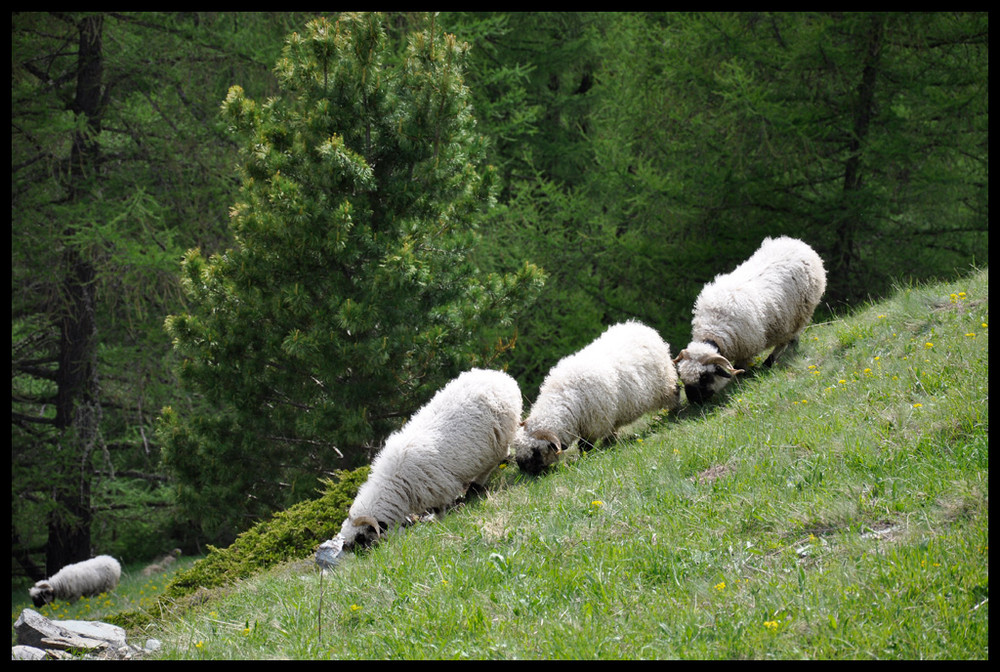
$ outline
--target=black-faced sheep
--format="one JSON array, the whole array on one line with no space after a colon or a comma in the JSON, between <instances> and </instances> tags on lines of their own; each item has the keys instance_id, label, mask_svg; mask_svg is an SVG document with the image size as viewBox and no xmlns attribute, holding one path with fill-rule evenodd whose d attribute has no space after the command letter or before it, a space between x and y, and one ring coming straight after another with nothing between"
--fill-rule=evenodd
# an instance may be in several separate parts
<instances>
[{"instance_id":1,"label":"black-faced sheep","mask_svg":"<svg viewBox=\"0 0 1000 672\"><path fill-rule=\"evenodd\" d=\"M736 375L743 372L756 356L768 348L774 348L764 364L770 367L790 343L795 342L809 322L826 288L826 274L822 260L810 246L799 240L787 237L765 239L758 250L731 273L719 275L703 288L694 306L691 343L679 353L675 361L689 401L701 404L724 387Z\"/></svg>"},{"instance_id":2,"label":"black-faced sheep","mask_svg":"<svg viewBox=\"0 0 1000 672\"><path fill-rule=\"evenodd\" d=\"M37 582L28 592L35 606L40 607L57 599L73 602L83 596L91 596L110 591L117 587L121 573L120 563L111 556L103 555L84 561L65 566L49 579Z\"/></svg>"},{"instance_id":3,"label":"black-faced sheep","mask_svg":"<svg viewBox=\"0 0 1000 672\"><path fill-rule=\"evenodd\" d=\"M635 321L613 325L585 348L560 360L549 372L528 417L519 429L514 441L515 457L520 470L536 474L557 461L562 451L578 439L587 447L612 436L618 428L639 418L646 413L661 409L673 410L679 403L676 369L672 362L669 346L654 329Z\"/></svg>"},{"instance_id":4,"label":"black-faced sheep","mask_svg":"<svg viewBox=\"0 0 1000 672\"><path fill-rule=\"evenodd\" d=\"M509 448L522 413L521 393L517 382L505 372L475 369L462 374L446 385L397 432L391 435L372 463L369 477L359 490L340 531L345 550L357 545L368 546L390 528L426 511L445 507L453 503L473 485L483 486L497 466L509 456Z\"/></svg>"}]
</instances>

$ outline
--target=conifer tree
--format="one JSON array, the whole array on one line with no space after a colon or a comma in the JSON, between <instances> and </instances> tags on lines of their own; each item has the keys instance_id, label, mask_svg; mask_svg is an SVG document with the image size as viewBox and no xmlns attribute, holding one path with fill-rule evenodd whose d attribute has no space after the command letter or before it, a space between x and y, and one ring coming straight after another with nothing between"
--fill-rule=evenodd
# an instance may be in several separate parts
<instances>
[{"instance_id":1,"label":"conifer tree","mask_svg":"<svg viewBox=\"0 0 1000 672\"><path fill-rule=\"evenodd\" d=\"M213 416L185 417L166 408L162 418L166 462L179 479L181 502L208 527L205 531L223 536L243 526L240 516L251 518L313 495L319 476L369 457L372 448L452 376L472 366L494 365L513 339L515 313L536 291L541 274L527 264L509 274L482 274L476 267L476 222L493 203L494 171L482 164L486 142L478 135L462 73L467 46L435 29L433 16L424 29L412 34L404 58L393 60L379 15L351 15L311 21L301 35L293 32L275 69L281 94L262 103L248 99L239 87L232 87L221 110L242 145L240 198L231 211L233 248L207 259L194 249L183 260L183 280L192 310L167 318L167 328L183 361L180 377L218 412Z\"/></svg>"}]
</instances>

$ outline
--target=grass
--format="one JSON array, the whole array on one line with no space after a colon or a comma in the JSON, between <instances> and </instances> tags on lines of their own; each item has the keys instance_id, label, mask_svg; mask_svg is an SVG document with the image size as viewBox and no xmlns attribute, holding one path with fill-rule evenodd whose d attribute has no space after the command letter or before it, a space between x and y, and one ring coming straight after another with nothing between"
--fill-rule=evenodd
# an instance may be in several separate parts
<instances>
[{"instance_id":1,"label":"grass","mask_svg":"<svg viewBox=\"0 0 1000 672\"><path fill-rule=\"evenodd\" d=\"M712 404L647 417L624 432L620 442L566 462L539 478L525 478L512 465L495 476L488 492L440 519L397 532L372 551L350 557L322 578L308 556L253 575L170 618L154 621L146 631L165 643L158 657L169 659L335 658L340 659L552 659L737 658L988 659L988 273L987 269L954 284L901 288L893 298L807 330L799 347L770 370L753 369Z\"/></svg>"}]
</instances>

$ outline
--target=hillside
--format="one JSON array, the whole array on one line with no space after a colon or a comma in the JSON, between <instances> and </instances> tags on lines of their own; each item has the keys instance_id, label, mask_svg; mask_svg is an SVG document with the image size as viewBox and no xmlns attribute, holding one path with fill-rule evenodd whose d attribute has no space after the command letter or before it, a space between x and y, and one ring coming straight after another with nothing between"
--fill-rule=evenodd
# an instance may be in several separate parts
<instances>
[{"instance_id":1,"label":"hillside","mask_svg":"<svg viewBox=\"0 0 1000 672\"><path fill-rule=\"evenodd\" d=\"M512 465L495 477L488 494L433 522L398 532L375 550L349 559L321 579L310 559L289 563L242 581L149 632L165 641L164 658L933 658L988 658L988 269L955 283L900 289L893 298L807 330L800 346L768 371L755 369L712 404L637 422L617 444L568 461L539 478L523 478Z\"/></svg>"}]
</instances>

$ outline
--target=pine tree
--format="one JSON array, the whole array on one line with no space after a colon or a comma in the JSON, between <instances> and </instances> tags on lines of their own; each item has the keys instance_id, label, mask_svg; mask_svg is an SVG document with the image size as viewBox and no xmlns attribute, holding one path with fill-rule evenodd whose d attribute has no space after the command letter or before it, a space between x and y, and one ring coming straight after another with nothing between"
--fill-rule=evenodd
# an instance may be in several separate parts
<instances>
[{"instance_id":1,"label":"pine tree","mask_svg":"<svg viewBox=\"0 0 1000 672\"><path fill-rule=\"evenodd\" d=\"M412 33L404 58L393 60L379 15L349 15L309 22L301 35L293 32L275 69L281 94L261 104L247 98L239 87L232 87L221 111L243 145L241 198L230 211L235 247L207 259L194 249L183 260L183 280L192 311L167 318L167 327L182 358L181 379L219 412L211 417L183 417L167 408L164 413L165 459L180 481L181 501L215 534L227 534L246 524L240 520L280 508L312 494L323 472L356 463L451 376L472 366L493 364L512 339L514 315L540 284L539 272L528 264L506 275L485 275L475 268L476 222L493 203L493 169L482 165L486 142L478 135L462 76L466 45L436 29L431 16L425 29Z\"/></svg>"},{"instance_id":2,"label":"pine tree","mask_svg":"<svg viewBox=\"0 0 1000 672\"><path fill-rule=\"evenodd\" d=\"M236 150L210 115L235 77L252 90L265 90L284 35L283 20L301 23L292 16L172 13L15 12L12 16L11 144L12 376L11 490L12 574L41 580L65 565L100 552L133 559L161 553L169 535L172 489L166 484L152 430L157 410L167 403L185 404L165 362L172 356L171 343L161 328L164 314L181 308L176 261L196 241L219 248L222 221L235 193L231 168Z\"/></svg>"}]
</instances>

